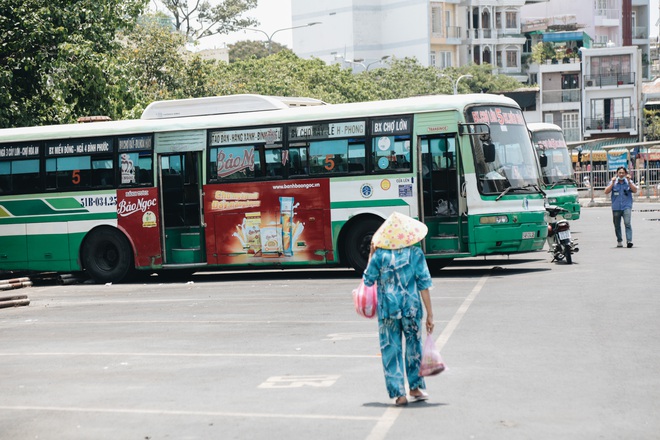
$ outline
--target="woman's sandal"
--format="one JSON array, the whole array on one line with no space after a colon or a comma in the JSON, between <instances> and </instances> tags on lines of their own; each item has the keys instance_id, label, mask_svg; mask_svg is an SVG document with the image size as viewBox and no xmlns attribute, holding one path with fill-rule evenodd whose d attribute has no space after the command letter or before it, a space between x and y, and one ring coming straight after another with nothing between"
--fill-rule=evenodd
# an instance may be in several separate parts
<instances>
[{"instance_id":1,"label":"woman's sandal","mask_svg":"<svg viewBox=\"0 0 660 440\"><path fill-rule=\"evenodd\" d=\"M423 401L428 400L429 396L428 393L421 389L418 389L414 391L417 391L421 393L417 395L416 395L411 392L410 397L414 399L414 401Z\"/></svg>"},{"instance_id":2,"label":"woman's sandal","mask_svg":"<svg viewBox=\"0 0 660 440\"><path fill-rule=\"evenodd\" d=\"M400 407L400 406L404 406L408 404L408 401L406 397L404 396L398 396L395 402L395 406Z\"/></svg>"}]
</instances>

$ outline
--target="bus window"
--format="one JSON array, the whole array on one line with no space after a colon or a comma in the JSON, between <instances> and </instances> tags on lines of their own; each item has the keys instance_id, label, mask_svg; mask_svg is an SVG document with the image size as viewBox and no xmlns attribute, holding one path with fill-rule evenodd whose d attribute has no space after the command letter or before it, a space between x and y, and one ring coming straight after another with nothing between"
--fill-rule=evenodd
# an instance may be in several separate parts
<instances>
[{"instance_id":1,"label":"bus window","mask_svg":"<svg viewBox=\"0 0 660 440\"><path fill-rule=\"evenodd\" d=\"M267 148L265 151L265 161L264 163L267 177L283 177L284 164L282 158L282 148Z\"/></svg>"},{"instance_id":2,"label":"bus window","mask_svg":"<svg viewBox=\"0 0 660 440\"><path fill-rule=\"evenodd\" d=\"M261 164L258 147L251 145L243 146L214 147L210 149L208 177L210 181L219 181L255 178L255 176L261 176Z\"/></svg>"},{"instance_id":3,"label":"bus window","mask_svg":"<svg viewBox=\"0 0 660 440\"><path fill-rule=\"evenodd\" d=\"M308 160L307 147L290 146L288 150L289 152L289 176L307 175L309 168Z\"/></svg>"},{"instance_id":4,"label":"bus window","mask_svg":"<svg viewBox=\"0 0 660 440\"><path fill-rule=\"evenodd\" d=\"M50 158L46 160L46 175L47 189L54 189L59 190L68 189L85 188L90 186L91 180L91 156L77 156L75 157L70 157Z\"/></svg>"},{"instance_id":5,"label":"bus window","mask_svg":"<svg viewBox=\"0 0 660 440\"><path fill-rule=\"evenodd\" d=\"M153 160L151 151L133 152L120 154L121 172L121 185L132 186L153 186L153 179L152 166Z\"/></svg>"},{"instance_id":6,"label":"bus window","mask_svg":"<svg viewBox=\"0 0 660 440\"><path fill-rule=\"evenodd\" d=\"M364 141L359 143L349 143L348 158L348 171L358 173L364 173L366 169L366 162L365 145Z\"/></svg>"},{"instance_id":7,"label":"bus window","mask_svg":"<svg viewBox=\"0 0 660 440\"><path fill-rule=\"evenodd\" d=\"M113 164L111 159L105 160L92 160L92 187L114 187L115 175L113 168Z\"/></svg>"},{"instance_id":8,"label":"bus window","mask_svg":"<svg viewBox=\"0 0 660 440\"><path fill-rule=\"evenodd\" d=\"M153 162L152 153L153 139L152 135L135 135L131 136L123 136L118 138L119 159L121 174L120 185L124 186L153 186Z\"/></svg>"},{"instance_id":9,"label":"bus window","mask_svg":"<svg viewBox=\"0 0 660 440\"><path fill-rule=\"evenodd\" d=\"M341 173L348 171L348 139L342 140L315 141L310 143L310 152L311 174L318 174Z\"/></svg>"},{"instance_id":10,"label":"bus window","mask_svg":"<svg viewBox=\"0 0 660 440\"><path fill-rule=\"evenodd\" d=\"M12 162L0 162L0 193L6 193L12 191L11 180L11 168Z\"/></svg>"},{"instance_id":11,"label":"bus window","mask_svg":"<svg viewBox=\"0 0 660 440\"><path fill-rule=\"evenodd\" d=\"M39 172L39 163L38 159L30 159L28 160L17 160L4 162L0 162L0 192L5 193L12 192L17 193L34 191L35 188L40 188L41 184Z\"/></svg>"},{"instance_id":12,"label":"bus window","mask_svg":"<svg viewBox=\"0 0 660 440\"><path fill-rule=\"evenodd\" d=\"M410 136L380 136L373 139L372 171L377 172L390 172L394 170L398 172L408 172L411 170L410 149Z\"/></svg>"}]
</instances>

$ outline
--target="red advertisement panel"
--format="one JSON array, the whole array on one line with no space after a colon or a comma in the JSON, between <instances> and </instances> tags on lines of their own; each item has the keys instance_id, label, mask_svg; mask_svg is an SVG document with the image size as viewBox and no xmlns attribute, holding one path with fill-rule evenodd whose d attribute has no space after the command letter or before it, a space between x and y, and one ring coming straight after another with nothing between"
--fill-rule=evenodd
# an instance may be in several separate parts
<instances>
[{"instance_id":1,"label":"red advertisement panel","mask_svg":"<svg viewBox=\"0 0 660 440\"><path fill-rule=\"evenodd\" d=\"M324 263L327 259L332 259L331 244L329 185L327 180L315 180L309 179L284 182L262 182L210 185L205 188L205 219L207 226L207 256L209 263L246 265L259 263L276 264L296 262Z\"/></svg>"},{"instance_id":2,"label":"red advertisement panel","mask_svg":"<svg viewBox=\"0 0 660 440\"><path fill-rule=\"evenodd\" d=\"M158 196L157 188L135 188L131 189L121 189L117 191L117 204L118 226L126 232L136 251L135 261L137 266L141 267L162 264L162 255L160 243L160 226Z\"/></svg>"}]
</instances>

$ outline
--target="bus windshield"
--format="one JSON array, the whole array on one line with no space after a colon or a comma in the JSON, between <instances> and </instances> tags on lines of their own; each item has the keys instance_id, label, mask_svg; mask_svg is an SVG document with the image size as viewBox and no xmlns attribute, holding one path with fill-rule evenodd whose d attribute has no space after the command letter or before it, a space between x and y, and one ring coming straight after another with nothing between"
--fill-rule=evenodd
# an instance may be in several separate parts
<instances>
[{"instance_id":1,"label":"bus windshield","mask_svg":"<svg viewBox=\"0 0 660 440\"><path fill-rule=\"evenodd\" d=\"M542 168L542 176L544 184L552 186L564 182L569 183L574 181L572 162L565 141L561 132L557 131L539 131L532 133L532 138L539 155L545 155L547 158L547 166Z\"/></svg>"},{"instance_id":2,"label":"bus windshield","mask_svg":"<svg viewBox=\"0 0 660 440\"><path fill-rule=\"evenodd\" d=\"M495 156L493 161L484 154L484 139L480 136L472 136L472 146L475 166L480 192L484 194L500 194L504 191L513 192L517 191L538 192L537 186L539 178L536 162L535 152L532 147L526 125L521 111L513 108L497 106L480 106L470 108L467 112L466 118L468 122L486 124L490 126L490 140L486 141L492 143L495 149Z\"/></svg>"}]
</instances>

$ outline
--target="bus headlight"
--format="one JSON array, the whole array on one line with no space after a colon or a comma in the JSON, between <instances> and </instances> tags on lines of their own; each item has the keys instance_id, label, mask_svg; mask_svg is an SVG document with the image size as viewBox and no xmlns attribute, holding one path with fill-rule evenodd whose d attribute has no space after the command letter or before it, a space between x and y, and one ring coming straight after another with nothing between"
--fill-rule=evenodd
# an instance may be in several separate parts
<instances>
[{"instance_id":1,"label":"bus headlight","mask_svg":"<svg viewBox=\"0 0 660 440\"><path fill-rule=\"evenodd\" d=\"M548 203L551 204L555 204L557 203L557 199L555 198L548 198Z\"/></svg>"},{"instance_id":2,"label":"bus headlight","mask_svg":"<svg viewBox=\"0 0 660 440\"><path fill-rule=\"evenodd\" d=\"M506 223L509 221L507 216L505 215L501 215L499 216L485 216L480 218L480 224L501 224Z\"/></svg>"}]
</instances>

